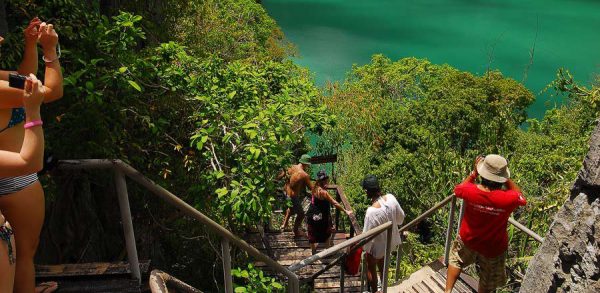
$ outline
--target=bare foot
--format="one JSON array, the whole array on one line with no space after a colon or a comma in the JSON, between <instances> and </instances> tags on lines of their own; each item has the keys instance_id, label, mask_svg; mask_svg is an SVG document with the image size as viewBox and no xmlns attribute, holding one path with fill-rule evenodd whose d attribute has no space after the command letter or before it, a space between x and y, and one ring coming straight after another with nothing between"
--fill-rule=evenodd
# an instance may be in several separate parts
<instances>
[{"instance_id":1,"label":"bare foot","mask_svg":"<svg viewBox=\"0 0 600 293\"><path fill-rule=\"evenodd\" d=\"M55 292L58 288L58 283L54 282L45 282L37 285L37 286L35 289L35 293L50 293Z\"/></svg>"}]
</instances>

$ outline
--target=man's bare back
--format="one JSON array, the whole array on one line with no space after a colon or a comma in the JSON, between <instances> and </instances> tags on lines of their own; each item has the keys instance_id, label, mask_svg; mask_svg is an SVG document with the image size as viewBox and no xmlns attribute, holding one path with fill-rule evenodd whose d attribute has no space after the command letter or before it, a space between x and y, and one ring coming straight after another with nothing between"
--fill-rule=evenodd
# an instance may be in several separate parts
<instances>
[{"instance_id":1,"label":"man's bare back","mask_svg":"<svg viewBox=\"0 0 600 293\"><path fill-rule=\"evenodd\" d=\"M306 187L311 188L312 186L308 173L303 169L302 164L297 164L299 165L294 165L290 167L287 171L289 177L289 181L285 184L284 188L286 193L289 197L293 197L301 195Z\"/></svg>"}]
</instances>

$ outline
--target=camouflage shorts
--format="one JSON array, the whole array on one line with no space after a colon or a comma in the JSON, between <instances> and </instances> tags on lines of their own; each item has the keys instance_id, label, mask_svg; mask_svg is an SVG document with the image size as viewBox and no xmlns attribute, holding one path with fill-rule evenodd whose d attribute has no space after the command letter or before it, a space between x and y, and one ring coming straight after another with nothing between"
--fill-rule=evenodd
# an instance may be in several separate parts
<instances>
[{"instance_id":1,"label":"camouflage shorts","mask_svg":"<svg viewBox=\"0 0 600 293\"><path fill-rule=\"evenodd\" d=\"M495 258L488 258L467 247L459 237L453 242L449 258L449 264L461 269L465 268L471 264L475 263L477 266L477 270L480 279L479 283L482 288L488 290L493 290L506 284L507 278L505 265L506 261L506 252Z\"/></svg>"}]
</instances>

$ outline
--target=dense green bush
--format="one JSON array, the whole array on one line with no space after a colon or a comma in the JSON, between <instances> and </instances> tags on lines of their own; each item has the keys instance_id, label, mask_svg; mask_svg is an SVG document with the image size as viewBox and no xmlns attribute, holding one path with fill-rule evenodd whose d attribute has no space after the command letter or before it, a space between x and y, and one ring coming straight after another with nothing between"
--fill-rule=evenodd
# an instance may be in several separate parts
<instances>
[{"instance_id":1,"label":"dense green bush","mask_svg":"<svg viewBox=\"0 0 600 293\"><path fill-rule=\"evenodd\" d=\"M132 3L107 9L92 1L9 1L8 10L11 33L2 49L1 67L14 69L20 59L20 41L23 27L33 15L54 23L60 36L65 80L65 94L63 99L44 108L48 149L61 159L96 158L121 158L213 218L235 230L269 217L276 187L273 179L282 166L292 162L296 152L306 149L305 132L322 128L331 122L323 107L317 103L318 91L306 70L284 60L287 52L282 34L260 5L252 1L174 1L172 7L161 12L165 16L161 27L152 27L143 17L127 12L115 12L120 8L137 11ZM198 277L220 276L220 266L214 266L214 252L205 230L137 189L130 190L135 221L146 225L136 225L141 257L159 260L153 263L202 288L214 290L214 284ZM98 193L93 196L74 197L93 199L97 204L86 204L87 211L60 211L63 218L94 213L101 219L110 212L102 209L103 203L113 201L112 187L94 174L94 183L106 187L81 190L70 178L56 177L61 188L54 187L51 180L47 184L51 207L67 193ZM80 253L84 256L41 253L47 262L92 261L108 261L120 254L113 249L101 250L102 244L94 242L90 248ZM101 235L107 223L89 224L100 229L82 233L70 229L86 230L74 218L68 230L46 225L49 237L70 239L71 244L89 242L88 235ZM51 249L55 239L45 239L41 247ZM198 236L209 240L198 244ZM172 30L170 34L164 34L165 29ZM49 219L56 216L49 211ZM143 1L134 1L141 6Z\"/></svg>"},{"instance_id":2,"label":"dense green bush","mask_svg":"<svg viewBox=\"0 0 600 293\"><path fill-rule=\"evenodd\" d=\"M554 215L566 198L587 149L587 141L598 116L598 87L588 89L576 84L567 72L560 70L556 80L549 87L568 101L565 105L549 111L541 121L527 119L525 110L533 101L533 95L522 85L494 71L478 76L456 70L446 65L434 65L424 60L406 58L395 62L376 54L368 65L353 68L344 83L331 85L324 101L337 118L335 127L324 134L320 149L326 152L338 152L340 156L338 183L343 185L360 218L368 205L359 183L366 173L372 173L380 177L385 191L395 193L406 212L409 221L452 192L453 187L463 179L472 168L473 160L478 154L499 153L508 158L513 177L522 188L529 202L527 206L516 211L515 218L544 236ZM511 227L511 267L523 273L528 259L535 251L537 243ZM447 209L431 217L436 242L442 243L447 223ZM417 267L404 261L402 267ZM424 263L439 256L430 256Z\"/></svg>"}]
</instances>

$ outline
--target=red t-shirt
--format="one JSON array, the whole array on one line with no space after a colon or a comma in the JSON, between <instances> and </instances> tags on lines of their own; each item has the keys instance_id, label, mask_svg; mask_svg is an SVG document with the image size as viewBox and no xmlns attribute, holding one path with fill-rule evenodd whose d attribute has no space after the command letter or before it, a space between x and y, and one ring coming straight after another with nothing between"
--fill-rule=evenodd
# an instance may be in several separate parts
<instances>
[{"instance_id":1,"label":"red t-shirt","mask_svg":"<svg viewBox=\"0 0 600 293\"><path fill-rule=\"evenodd\" d=\"M507 223L511 213L519 206L525 206L526 200L521 193L513 190L494 190L489 192L479 189L475 183L467 182L456 186L454 192L457 197L463 199L466 206L459 233L460 237L467 247L478 252L484 256L490 258L497 257L506 251L508 247Z\"/></svg>"}]
</instances>

